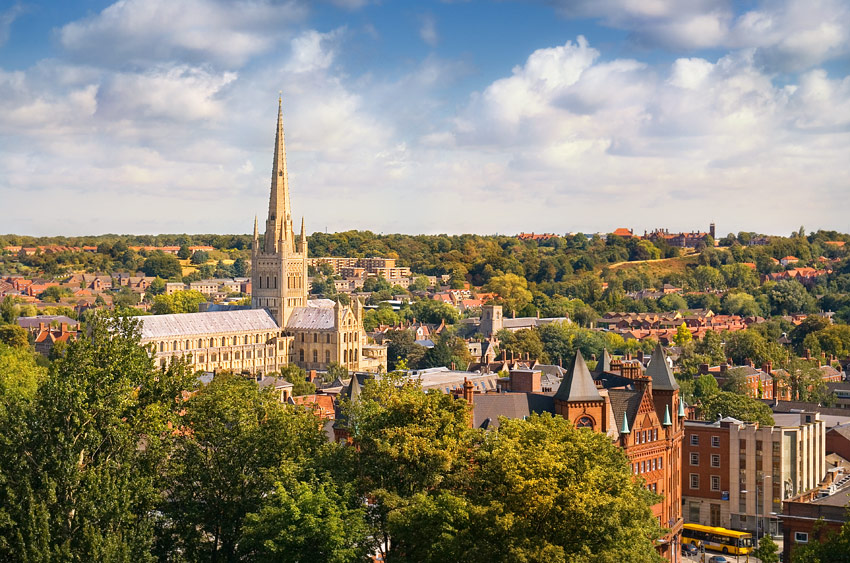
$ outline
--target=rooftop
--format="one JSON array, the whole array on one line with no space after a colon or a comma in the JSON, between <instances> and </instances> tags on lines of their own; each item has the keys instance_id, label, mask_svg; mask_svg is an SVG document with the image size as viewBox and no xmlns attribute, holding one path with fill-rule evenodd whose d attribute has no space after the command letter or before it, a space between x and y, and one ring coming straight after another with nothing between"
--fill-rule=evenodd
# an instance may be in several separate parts
<instances>
[{"instance_id":1,"label":"rooftop","mask_svg":"<svg viewBox=\"0 0 850 563\"><path fill-rule=\"evenodd\" d=\"M279 327L266 310L262 309L251 309L247 310L223 311L145 316L139 317L141 324L141 336L142 340L195 335L245 332L250 331L278 331Z\"/></svg>"}]
</instances>

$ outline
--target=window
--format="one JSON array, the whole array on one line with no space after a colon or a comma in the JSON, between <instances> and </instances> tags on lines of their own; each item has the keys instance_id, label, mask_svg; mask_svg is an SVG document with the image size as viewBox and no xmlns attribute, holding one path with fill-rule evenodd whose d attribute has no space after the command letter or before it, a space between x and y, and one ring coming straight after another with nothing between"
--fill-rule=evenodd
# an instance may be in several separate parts
<instances>
[{"instance_id":1,"label":"window","mask_svg":"<svg viewBox=\"0 0 850 563\"><path fill-rule=\"evenodd\" d=\"M691 452L690 455L690 465L694 466L698 466L699 464L699 453L697 452Z\"/></svg>"},{"instance_id":2,"label":"window","mask_svg":"<svg viewBox=\"0 0 850 563\"><path fill-rule=\"evenodd\" d=\"M691 434L690 437L690 444L693 446L698 446L699 444L699 435L695 434Z\"/></svg>"},{"instance_id":3,"label":"window","mask_svg":"<svg viewBox=\"0 0 850 563\"><path fill-rule=\"evenodd\" d=\"M330 343L330 334L328 334L330 333L326 334L326 343Z\"/></svg>"},{"instance_id":4,"label":"window","mask_svg":"<svg viewBox=\"0 0 850 563\"><path fill-rule=\"evenodd\" d=\"M304 351L302 348L299 352L299 360L300 362L304 362Z\"/></svg>"},{"instance_id":5,"label":"window","mask_svg":"<svg viewBox=\"0 0 850 563\"><path fill-rule=\"evenodd\" d=\"M714 491L719 491L720 489L720 477L715 475L716 476L711 476L711 490Z\"/></svg>"},{"instance_id":6,"label":"window","mask_svg":"<svg viewBox=\"0 0 850 563\"><path fill-rule=\"evenodd\" d=\"M331 351L327 350L325 352L325 363L330 363L330 352Z\"/></svg>"},{"instance_id":7,"label":"window","mask_svg":"<svg viewBox=\"0 0 850 563\"><path fill-rule=\"evenodd\" d=\"M651 470L656 470L657 466L657 459L653 459L651 462L652 466Z\"/></svg>"},{"instance_id":8,"label":"window","mask_svg":"<svg viewBox=\"0 0 850 563\"><path fill-rule=\"evenodd\" d=\"M659 457L658 460L658 468L661 469L663 468L663 457Z\"/></svg>"},{"instance_id":9,"label":"window","mask_svg":"<svg viewBox=\"0 0 850 563\"><path fill-rule=\"evenodd\" d=\"M646 463L647 462L643 461L641 463L641 473L645 473L646 471Z\"/></svg>"},{"instance_id":10,"label":"window","mask_svg":"<svg viewBox=\"0 0 850 563\"><path fill-rule=\"evenodd\" d=\"M720 447L720 437L718 436L711 436L711 446L714 447Z\"/></svg>"},{"instance_id":11,"label":"window","mask_svg":"<svg viewBox=\"0 0 850 563\"><path fill-rule=\"evenodd\" d=\"M591 418L587 416L582 416L577 420L576 425L577 428L593 428L593 422Z\"/></svg>"},{"instance_id":12,"label":"window","mask_svg":"<svg viewBox=\"0 0 850 563\"><path fill-rule=\"evenodd\" d=\"M720 467L720 456L717 454L712 454L711 457L711 467Z\"/></svg>"},{"instance_id":13,"label":"window","mask_svg":"<svg viewBox=\"0 0 850 563\"><path fill-rule=\"evenodd\" d=\"M319 334L315 333L313 335L313 342L316 343L318 342L318 335Z\"/></svg>"},{"instance_id":14,"label":"window","mask_svg":"<svg viewBox=\"0 0 850 563\"><path fill-rule=\"evenodd\" d=\"M313 350L313 362L316 363L318 362L318 352L317 350Z\"/></svg>"},{"instance_id":15,"label":"window","mask_svg":"<svg viewBox=\"0 0 850 563\"><path fill-rule=\"evenodd\" d=\"M699 475L695 473L691 473L690 476L690 488L693 489L699 489Z\"/></svg>"},{"instance_id":16,"label":"window","mask_svg":"<svg viewBox=\"0 0 850 563\"><path fill-rule=\"evenodd\" d=\"M797 543L808 543L808 533L806 532L795 532L794 536L796 544Z\"/></svg>"},{"instance_id":17,"label":"window","mask_svg":"<svg viewBox=\"0 0 850 563\"><path fill-rule=\"evenodd\" d=\"M689 502L688 510L689 514L688 520L691 522L698 523L700 520L700 504L697 502Z\"/></svg>"}]
</instances>

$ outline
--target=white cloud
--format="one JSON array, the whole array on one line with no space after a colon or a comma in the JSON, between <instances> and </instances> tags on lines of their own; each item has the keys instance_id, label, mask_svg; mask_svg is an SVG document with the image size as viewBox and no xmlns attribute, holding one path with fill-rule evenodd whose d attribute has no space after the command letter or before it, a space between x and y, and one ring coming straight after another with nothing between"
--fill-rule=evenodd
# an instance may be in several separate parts
<instances>
[{"instance_id":1,"label":"white cloud","mask_svg":"<svg viewBox=\"0 0 850 563\"><path fill-rule=\"evenodd\" d=\"M293 39L291 43L292 53L289 61L285 69L292 72L308 72L327 69L332 63L336 55L335 43L344 30L339 29L328 33L321 33L314 30L305 31Z\"/></svg>"},{"instance_id":2,"label":"white cloud","mask_svg":"<svg viewBox=\"0 0 850 563\"><path fill-rule=\"evenodd\" d=\"M845 0L760 0L755 9L736 15L729 0L693 0L552 0L553 4L567 17L580 18L597 18L605 25L630 31L635 41L652 46L661 46L673 49L733 48L738 49L756 49L756 61L770 70L794 71L811 67L850 53L850 6Z\"/></svg>"},{"instance_id":3,"label":"white cloud","mask_svg":"<svg viewBox=\"0 0 850 563\"><path fill-rule=\"evenodd\" d=\"M268 51L286 28L303 17L303 9L293 2L278 4L265 0L245 0L234 2L223 0L119 0L94 16L67 24L59 30L59 42L68 52L85 59L111 65L144 64L154 61L183 60L190 62L209 61L229 66L239 66L251 57Z\"/></svg>"},{"instance_id":4,"label":"white cloud","mask_svg":"<svg viewBox=\"0 0 850 563\"><path fill-rule=\"evenodd\" d=\"M436 27L436 21L433 15L429 14L425 14L420 17L421 21L420 34L421 39L428 45L432 47L436 47L439 41L439 36Z\"/></svg>"},{"instance_id":5,"label":"white cloud","mask_svg":"<svg viewBox=\"0 0 850 563\"><path fill-rule=\"evenodd\" d=\"M19 3L17 3L4 11L0 12L0 48L8 41L11 27L15 20L25 11L23 5Z\"/></svg>"}]
</instances>

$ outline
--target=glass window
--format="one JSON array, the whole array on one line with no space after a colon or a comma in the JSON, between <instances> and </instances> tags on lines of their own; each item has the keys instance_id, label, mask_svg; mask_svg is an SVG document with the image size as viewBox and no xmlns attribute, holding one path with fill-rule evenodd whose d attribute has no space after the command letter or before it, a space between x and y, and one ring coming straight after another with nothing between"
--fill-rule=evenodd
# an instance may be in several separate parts
<instances>
[{"instance_id":1,"label":"glass window","mask_svg":"<svg viewBox=\"0 0 850 563\"><path fill-rule=\"evenodd\" d=\"M712 436L711 439L711 446L714 447L720 447L720 437L718 436Z\"/></svg>"},{"instance_id":2,"label":"glass window","mask_svg":"<svg viewBox=\"0 0 850 563\"><path fill-rule=\"evenodd\" d=\"M798 543L808 543L808 533L806 532L795 532L795 542Z\"/></svg>"},{"instance_id":3,"label":"glass window","mask_svg":"<svg viewBox=\"0 0 850 563\"><path fill-rule=\"evenodd\" d=\"M690 437L690 444L694 446L698 446L699 444L699 435L695 434L691 434Z\"/></svg>"},{"instance_id":4,"label":"glass window","mask_svg":"<svg viewBox=\"0 0 850 563\"><path fill-rule=\"evenodd\" d=\"M690 455L690 465L694 466L698 466L699 464L699 453L697 452L691 452Z\"/></svg>"},{"instance_id":5,"label":"glass window","mask_svg":"<svg viewBox=\"0 0 850 563\"><path fill-rule=\"evenodd\" d=\"M720 456L717 454L712 454L711 457L711 466L714 467L720 467Z\"/></svg>"},{"instance_id":6,"label":"glass window","mask_svg":"<svg viewBox=\"0 0 850 563\"><path fill-rule=\"evenodd\" d=\"M718 476L711 476L711 490L714 491L719 491L720 489L720 477Z\"/></svg>"},{"instance_id":7,"label":"glass window","mask_svg":"<svg viewBox=\"0 0 850 563\"><path fill-rule=\"evenodd\" d=\"M700 518L700 504L697 502L689 502L689 521L694 523L699 522Z\"/></svg>"},{"instance_id":8,"label":"glass window","mask_svg":"<svg viewBox=\"0 0 850 563\"><path fill-rule=\"evenodd\" d=\"M690 477L690 488L693 489L698 489L699 487L699 475L691 472Z\"/></svg>"}]
</instances>

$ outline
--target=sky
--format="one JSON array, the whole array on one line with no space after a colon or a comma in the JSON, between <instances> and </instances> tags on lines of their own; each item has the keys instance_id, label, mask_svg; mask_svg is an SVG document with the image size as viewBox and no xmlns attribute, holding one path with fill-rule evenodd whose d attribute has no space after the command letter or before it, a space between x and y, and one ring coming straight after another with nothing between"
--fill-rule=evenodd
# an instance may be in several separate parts
<instances>
[{"instance_id":1,"label":"sky","mask_svg":"<svg viewBox=\"0 0 850 563\"><path fill-rule=\"evenodd\" d=\"M282 92L293 216L305 216L308 232L366 229L376 232L428 233L609 232L617 227L706 231L713 220L720 235L743 230L785 235L800 228L850 230L850 0L530 0L522 1L282 0L0 0L0 234L75 235L111 233L250 233L254 216L267 213L278 95Z\"/></svg>"}]
</instances>

